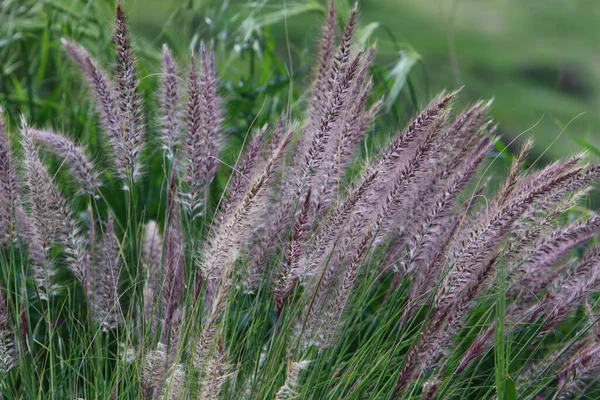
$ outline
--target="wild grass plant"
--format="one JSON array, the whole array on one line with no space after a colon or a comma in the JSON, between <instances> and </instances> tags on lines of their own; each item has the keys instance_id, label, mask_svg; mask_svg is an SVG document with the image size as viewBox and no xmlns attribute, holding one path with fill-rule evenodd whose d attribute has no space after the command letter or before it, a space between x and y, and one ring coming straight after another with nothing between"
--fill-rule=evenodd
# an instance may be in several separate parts
<instances>
[{"instance_id":1,"label":"wild grass plant","mask_svg":"<svg viewBox=\"0 0 600 400\"><path fill-rule=\"evenodd\" d=\"M66 38L62 43L94 99L102 135L96 144L111 166L101 170L89 144L71 139L69 135L29 125L26 115L15 129L0 125L0 284L0 392L5 398L336 399L565 398L598 394L597 375L600 369L600 334L595 293L600 285L600 248L595 243L600 217L577 205L600 177L600 166L586 163L582 154L538 169L528 168L529 141L523 146L499 188L488 187L488 170L494 159L495 127L487 114L492 103L480 101L461 111L453 109L460 90L438 95L373 157L363 158L360 150L383 102L371 96L370 66L375 52L354 42L357 12L354 8L343 32L337 32L333 1L323 30L305 110L300 121L285 113L271 124L252 129L234 165L224 165L221 157L228 121L224 116L213 44L201 44L185 67L176 63L168 47L164 46L158 120L149 124L123 8L117 4L114 68L103 67L82 47ZM161 193L147 193L144 184L149 179L161 179ZM214 179L223 169L230 171L223 191ZM160 211L148 216L151 203ZM78 190L63 189L67 180Z\"/></svg>"}]
</instances>

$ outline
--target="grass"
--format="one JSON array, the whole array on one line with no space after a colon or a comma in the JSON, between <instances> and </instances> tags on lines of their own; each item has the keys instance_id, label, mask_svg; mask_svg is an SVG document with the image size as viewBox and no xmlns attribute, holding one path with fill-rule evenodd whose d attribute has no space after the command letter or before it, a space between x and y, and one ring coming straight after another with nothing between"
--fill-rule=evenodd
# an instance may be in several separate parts
<instances>
[{"instance_id":1,"label":"grass","mask_svg":"<svg viewBox=\"0 0 600 400\"><path fill-rule=\"evenodd\" d=\"M554 3L548 7L545 1L532 1L525 4L497 0L484 6L472 1L449 1L430 2L384 1L362 3L361 25L378 24L368 41L378 43L378 62L384 76L395 66L399 49L410 49L420 55L420 64L410 74L415 96L402 92L403 106L382 127L385 133L408 118L424 101L443 88L465 86L466 99L495 98L494 116L502 122L501 131L509 141L541 120L528 134L536 139L535 153L546 151L546 161L581 150L581 140L597 147L594 128L599 123L597 115L600 81L595 44L598 38L595 22L600 10L594 2ZM227 61L221 69L222 76L241 97L235 104L246 106L248 101L261 92L282 93L287 91L287 73L293 64L295 87L301 91L306 85L308 59L304 50L313 46L318 28L309 22L323 11L316 11L322 4L307 0L300 2L269 2L263 7L252 8L256 20L267 14L272 15L274 24L247 36L250 20L246 20L248 9L242 1L228 1L226 10L214 2L159 3L128 1L138 45L147 61L158 62L156 49L164 41L168 42L177 54L185 54L190 44L202 37L222 36L221 53ZM96 41L99 55L105 54L109 45L107 23L110 19L111 1L87 3L41 2L33 10L41 10L29 17L8 13L4 49L5 76L19 70L19 62L6 57L10 51L13 57L27 47L31 52L29 67L20 83L4 82L11 99L31 108L35 104L61 110L65 90L52 90L52 82L62 82L54 71L66 71L52 42L69 31L79 32L78 37ZM296 3L302 5L301 13L289 18L285 24L279 9L295 10ZM40 114L40 123L48 121L49 111L32 110ZM256 108L246 111L247 117L242 126L257 114ZM261 68L250 67L250 58L262 64ZM290 47L294 64L289 63L287 51ZM28 44L16 45L24 39L14 40L26 36ZM15 2L5 1L4 7L10 9ZM275 77L269 84L265 70ZM238 115L240 111L233 106L231 115ZM575 119L562 134L563 126ZM272 58L268 51L276 52Z\"/></svg>"},{"instance_id":2,"label":"grass","mask_svg":"<svg viewBox=\"0 0 600 400\"><path fill-rule=\"evenodd\" d=\"M7 129L0 132L0 272L0 366L4 371L0 393L9 398L259 398L406 399L516 398L597 396L600 336L597 322L600 248L596 239L600 218L580 204L590 186L600 178L600 166L576 158L542 167L526 142L516 158L499 141L487 115L490 104L480 101L462 111L451 95L423 105L438 83L419 74L429 57L419 49L391 58L382 39L383 56L369 68L366 54L349 52L350 39L325 54L315 62L304 49L314 39L298 36L298 27L321 6L304 2L287 22L278 9L260 8L250 20L236 4L223 10L218 4L186 2L171 15L170 23L154 36L171 44L179 75L169 69L170 53L159 54L157 43L141 37L134 42L134 72L126 33L117 36L117 66L110 39L112 32L104 16L113 13L111 2L85 3L40 2L23 7L8 1L2 3L7 41L0 50L3 61L2 100L7 110ZM85 45L114 80L113 98L102 97L102 80L74 45L59 46L61 36ZM100 189L80 190L89 173L78 153L88 157L103 184ZM212 53L201 50L200 39L215 37L219 86L211 69ZM188 73L188 46L200 61L198 79ZM405 28L416 34L420 14L431 11L413 4L414 18ZM44 125L65 133L75 144L65 144L63 137L34 130ZM365 71L372 73L374 85L364 105L359 100L368 87ZM325 67L308 92L313 62ZM488 180L495 168L508 169L505 179ZM484 40L481 36L457 32L457 39ZM166 95L170 89L179 87L181 103ZM392 109L376 113L381 96ZM92 78L91 88L84 89L82 73ZM118 32L126 31L122 15L118 14ZM140 176L131 174L137 164L143 165ZM279 33L283 22L290 39ZM369 35L359 28L358 41ZM69 53L82 72L67 60Z\"/></svg>"}]
</instances>

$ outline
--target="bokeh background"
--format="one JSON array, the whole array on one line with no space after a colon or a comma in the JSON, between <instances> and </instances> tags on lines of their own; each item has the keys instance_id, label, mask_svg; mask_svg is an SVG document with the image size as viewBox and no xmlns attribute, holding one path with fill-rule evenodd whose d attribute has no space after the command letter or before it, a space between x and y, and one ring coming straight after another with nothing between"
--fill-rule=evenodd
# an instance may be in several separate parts
<instances>
[{"instance_id":1,"label":"bokeh background","mask_svg":"<svg viewBox=\"0 0 600 400\"><path fill-rule=\"evenodd\" d=\"M464 85L463 104L481 98L494 98L493 114L500 123L499 130L506 144L518 138L511 148L528 136L536 139L534 151L544 162L586 149L597 156L600 137L600 1L593 0L361 0L359 39L377 47L377 61L373 71L378 96L385 96L387 109L375 131L386 133L405 123L410 116L443 88L453 89ZM214 0L123 0L131 25L140 61L138 67L148 89L158 84L161 43L168 43L183 64L190 50L197 49L200 40L215 40L230 123L231 142L234 148L249 124L268 121L278 108L299 109L310 78L311 63L326 5L324 0L274 0L270 1ZM79 40L104 62L111 62L110 43L114 1L34 0L1 0L0 5L0 100L13 116L21 112L37 124L82 133L95 129L90 105L85 101L80 77L70 65L59 43L60 36ZM337 0L341 27L352 6L351 0Z\"/></svg>"}]
</instances>

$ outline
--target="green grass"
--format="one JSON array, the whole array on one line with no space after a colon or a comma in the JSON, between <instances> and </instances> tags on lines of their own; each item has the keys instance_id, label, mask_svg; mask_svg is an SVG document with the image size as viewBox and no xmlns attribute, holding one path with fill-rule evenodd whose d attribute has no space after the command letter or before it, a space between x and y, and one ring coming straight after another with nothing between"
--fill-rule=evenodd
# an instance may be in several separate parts
<instances>
[{"instance_id":1,"label":"green grass","mask_svg":"<svg viewBox=\"0 0 600 400\"><path fill-rule=\"evenodd\" d=\"M493 113L500 122L506 143L544 117L530 133L537 139L536 156L544 152L544 162L582 149L572 138L583 138L593 146L600 144L591 127L600 125L597 91L600 80L594 50L598 7L591 1L580 8L558 1L546 8L539 2L494 1L496 14L474 1L457 3L453 29L447 24L450 2L375 0L361 2L361 26L377 21L381 24L366 41L377 44L380 55L373 70L377 96L387 94L394 83L387 76L398 62L398 49L420 55L392 110L384 114L364 147L367 156L440 88L466 85L464 102L481 97L496 97ZM167 41L183 64L190 47L196 47L200 38L217 37L217 52L228 121L227 142L222 161L232 166L250 130L272 120L284 110L299 116L310 77L311 51L323 14L310 4L297 16L249 31L241 29L247 10L236 3L221 11L216 2L155 3L140 0L124 2L132 19L142 85L151 130L155 129L156 99L150 96L158 86L160 44ZM374 393L373 399L388 399L400 361L419 334L419 326L397 327L408 288L406 281L383 303L393 282L376 268L366 268L350 306L361 309L343 324L348 333L338 346L318 355L313 349L294 355L286 354L287 338L271 334L276 325L269 293L248 294L236 286L226 313L222 337L227 340L230 360L246 360L234 371L240 379L228 382L242 399L244 377L254 376L249 398L269 398L284 383L287 360L313 359L299 397L363 399L362 393ZM113 2L26 1L1 1L0 76L0 101L11 115L11 132L21 112L36 126L50 125L87 144L103 170L111 166L98 139L99 128L80 76L74 69L57 42L62 35L86 45L105 65L109 65ZM147 348L134 347L134 331L105 334L87 321L83 294L70 275L59 276L65 286L49 305L35 300L33 287L18 276L26 266L19 257L0 257L2 280L10 287L9 306L25 313L30 324L23 329L34 349L20 363L18 381L12 374L8 386L19 387L21 398L50 397L63 400L76 392L88 398L124 398L140 398L139 375ZM504 331L507 284L506 274L501 263L495 286L477 303L455 349L451 349L447 368L440 372L448 398L467 398L498 395L501 400L516 399L514 371L533 353L521 354L527 343L527 333L515 338ZM103 190L101 200L79 199L74 205L86 221L88 206L95 209L92 218L103 218L109 208L114 211L124 243L124 309L131 315L140 304L128 303L139 274L137 249L143 222L152 219L163 221L166 186L161 154L151 153L145 178L134 191L122 192L119 182L111 181ZM481 325L496 321L495 347L479 364L470 368L471 379L462 384L449 375ZM524 66L553 67L562 63L576 66L591 94L588 98L563 92L554 75L529 77L521 73ZM578 313L541 347L574 339L586 325L585 315ZM58 160L49 159L61 188L71 195L75 192ZM495 166L500 176L511 156L499 143ZM229 170L222 168L214 186L218 194L227 185ZM290 312L279 322L282 330L296 323L297 314ZM344 374L332 381L330 373L344 361ZM148 328L140 341L154 344L157 339ZM282 9L278 0L273 8L257 9L257 16ZM184 334L193 338L199 327L192 322ZM188 259L188 288L193 285L194 270ZM135 363L123 358L124 349L133 349ZM523 387L532 399L538 382ZM260 367L258 361L265 350L265 336L269 355ZM189 310L196 307L189 292L185 300ZM16 293L30 293L31 303L24 302ZM456 66L448 60L451 50L456 56ZM428 317L425 309L416 326ZM449 31L453 31L453 46L449 46ZM417 389L406 397L418 398ZM567 124L585 110L589 112ZM555 136L565 130L552 146ZM375 257L369 263L381 262Z\"/></svg>"}]
</instances>

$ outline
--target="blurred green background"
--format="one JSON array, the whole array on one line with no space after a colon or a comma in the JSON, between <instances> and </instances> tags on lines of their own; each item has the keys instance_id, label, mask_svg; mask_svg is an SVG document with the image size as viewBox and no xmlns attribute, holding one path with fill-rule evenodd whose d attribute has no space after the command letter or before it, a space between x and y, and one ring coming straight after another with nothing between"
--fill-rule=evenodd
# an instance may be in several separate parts
<instances>
[{"instance_id":1,"label":"blurred green background","mask_svg":"<svg viewBox=\"0 0 600 400\"><path fill-rule=\"evenodd\" d=\"M403 124L415 111L443 88L453 89L465 85L462 103L480 98L495 98L493 114L500 123L500 131L506 144L514 138L535 137L535 153L546 161L588 148L598 156L600 116L600 1L594 0L361 0L359 39L376 46L378 56L373 72L379 96L386 95L389 106L376 131L388 132ZM258 122L268 121L280 108L298 109L311 77L310 66L326 5L324 0L219 1L181 0L124 0L140 60L139 71L149 89L156 86L161 43L168 43L183 64L190 49L197 48L200 39L215 40L226 102L231 122L229 127L234 142L259 113ZM84 133L95 129L87 116L92 112L81 90L81 79L68 62L58 43L61 35L80 41L105 63L111 62L110 43L114 1L24 0L2 0L0 4L0 101L13 113L23 112L36 123ZM337 0L341 26L352 5L351 1Z\"/></svg>"},{"instance_id":2,"label":"blurred green background","mask_svg":"<svg viewBox=\"0 0 600 400\"><path fill-rule=\"evenodd\" d=\"M493 115L501 122L500 131L510 139L525 131L536 138L536 153L543 153L547 148L547 155L553 158L581 150L585 142L599 146L600 107L600 2L591 0L364 0L359 2L362 26L376 23L377 27L368 41L378 45L378 62L392 69L397 59L399 50L412 51L419 55L424 68L412 68L411 77L422 103L443 88L455 88L465 85L465 92L470 99L495 98ZM171 14L177 6L178 1L157 1L129 0L134 25L150 38L156 35L165 21L165 15ZM294 48L311 47L319 30L319 13L315 11L288 17L288 36ZM263 12L273 12L279 9L294 10L298 4L308 5L313 2L278 0L264 3ZM280 22L273 27L282 60L286 58L285 22ZM353 2L339 2L338 7L346 13Z\"/></svg>"}]
</instances>

